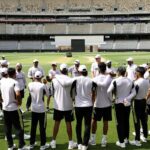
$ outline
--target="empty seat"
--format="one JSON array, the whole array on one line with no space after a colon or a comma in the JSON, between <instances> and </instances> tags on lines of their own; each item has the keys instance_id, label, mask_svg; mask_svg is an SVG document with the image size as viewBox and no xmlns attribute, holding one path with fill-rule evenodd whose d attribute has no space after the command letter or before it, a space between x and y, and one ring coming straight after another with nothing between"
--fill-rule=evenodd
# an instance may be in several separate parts
<instances>
[{"instance_id":1,"label":"empty seat","mask_svg":"<svg viewBox=\"0 0 150 150\"><path fill-rule=\"evenodd\" d=\"M45 28L44 26L45 30L45 34L66 34L66 24L45 24Z\"/></svg>"},{"instance_id":2,"label":"empty seat","mask_svg":"<svg viewBox=\"0 0 150 150\"><path fill-rule=\"evenodd\" d=\"M69 24L68 27L68 33L71 34L88 34L90 30L90 25L88 24Z\"/></svg>"},{"instance_id":3,"label":"empty seat","mask_svg":"<svg viewBox=\"0 0 150 150\"><path fill-rule=\"evenodd\" d=\"M133 50L137 49L137 47L138 41L136 40L116 40L116 43L114 49L122 49L126 50L130 49Z\"/></svg>"},{"instance_id":4,"label":"empty seat","mask_svg":"<svg viewBox=\"0 0 150 150\"><path fill-rule=\"evenodd\" d=\"M16 41L0 41L0 50L17 50L18 48L18 42Z\"/></svg>"},{"instance_id":5,"label":"empty seat","mask_svg":"<svg viewBox=\"0 0 150 150\"><path fill-rule=\"evenodd\" d=\"M20 49L25 50L32 50L30 49L34 50L37 50L42 49L42 42L40 41L20 41Z\"/></svg>"},{"instance_id":6,"label":"empty seat","mask_svg":"<svg viewBox=\"0 0 150 150\"><path fill-rule=\"evenodd\" d=\"M112 23L96 23L92 25L92 33L94 34L103 33L101 34L106 33L114 33L114 24Z\"/></svg>"}]
</instances>

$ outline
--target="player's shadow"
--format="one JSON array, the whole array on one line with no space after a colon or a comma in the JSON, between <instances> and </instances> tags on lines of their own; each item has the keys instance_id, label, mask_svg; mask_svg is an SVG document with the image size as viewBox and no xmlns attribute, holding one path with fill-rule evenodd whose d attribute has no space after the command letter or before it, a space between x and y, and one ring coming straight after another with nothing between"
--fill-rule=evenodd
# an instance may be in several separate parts
<instances>
[{"instance_id":1,"label":"player's shadow","mask_svg":"<svg viewBox=\"0 0 150 150\"><path fill-rule=\"evenodd\" d=\"M110 149L115 150L119 150L123 149L117 146L116 147L116 143L109 143L108 142L107 147L101 147L101 144L97 144L96 146L89 146L89 149L94 150L99 150L97 149L106 150L112 150ZM147 143L142 143L142 146L141 147L133 146L129 144L127 144L125 149L132 150L145 149L143 150L150 149L150 142L149 144L150 141L147 141Z\"/></svg>"}]
</instances>

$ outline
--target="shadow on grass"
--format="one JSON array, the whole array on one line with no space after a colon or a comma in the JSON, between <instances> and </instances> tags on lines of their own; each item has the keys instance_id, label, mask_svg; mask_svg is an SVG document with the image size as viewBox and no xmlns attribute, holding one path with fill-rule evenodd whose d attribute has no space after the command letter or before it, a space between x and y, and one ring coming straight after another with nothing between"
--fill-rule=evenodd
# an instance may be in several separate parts
<instances>
[{"instance_id":1,"label":"shadow on grass","mask_svg":"<svg viewBox=\"0 0 150 150\"><path fill-rule=\"evenodd\" d=\"M100 144L98 144L95 146L89 146L89 150L100 150L98 149L105 150L119 150L123 149L117 146L116 145L115 143L108 143L107 146L108 147L102 148ZM139 150L144 149L142 150L150 149L149 144L150 141L146 142L148 143L143 143L141 147L132 146L128 144L125 149L130 150L136 150L141 149Z\"/></svg>"}]
</instances>

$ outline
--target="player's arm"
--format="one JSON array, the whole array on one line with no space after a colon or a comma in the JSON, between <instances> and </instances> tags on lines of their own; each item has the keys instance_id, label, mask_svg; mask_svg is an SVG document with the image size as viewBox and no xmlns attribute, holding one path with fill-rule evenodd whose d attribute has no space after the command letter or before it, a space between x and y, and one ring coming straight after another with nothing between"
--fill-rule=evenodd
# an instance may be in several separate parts
<instances>
[{"instance_id":1,"label":"player's arm","mask_svg":"<svg viewBox=\"0 0 150 150\"><path fill-rule=\"evenodd\" d=\"M92 85L92 100L93 104L94 104L96 97L97 85L97 84L93 82Z\"/></svg>"},{"instance_id":2,"label":"player's arm","mask_svg":"<svg viewBox=\"0 0 150 150\"><path fill-rule=\"evenodd\" d=\"M110 85L107 91L108 97L112 102L113 100L113 94L114 88L115 90L114 83L116 81L113 80Z\"/></svg>"},{"instance_id":3,"label":"player's arm","mask_svg":"<svg viewBox=\"0 0 150 150\"><path fill-rule=\"evenodd\" d=\"M30 68L28 71L28 78L33 80L32 71Z\"/></svg>"},{"instance_id":4,"label":"player's arm","mask_svg":"<svg viewBox=\"0 0 150 150\"><path fill-rule=\"evenodd\" d=\"M17 81L14 85L15 98L17 102L18 106L21 106L22 102L20 91L20 87L18 82Z\"/></svg>"},{"instance_id":5,"label":"player's arm","mask_svg":"<svg viewBox=\"0 0 150 150\"><path fill-rule=\"evenodd\" d=\"M16 99L19 107L20 105L21 107L22 101L20 91L15 91Z\"/></svg>"},{"instance_id":6,"label":"player's arm","mask_svg":"<svg viewBox=\"0 0 150 150\"><path fill-rule=\"evenodd\" d=\"M56 75L55 77L60 84L64 87L66 87L71 86L73 82L75 79L73 78L68 78L68 80L61 80L63 79L59 78L59 75Z\"/></svg>"},{"instance_id":7,"label":"player's arm","mask_svg":"<svg viewBox=\"0 0 150 150\"><path fill-rule=\"evenodd\" d=\"M70 94L73 101L75 100L75 96L77 95L76 87L77 81L75 80L72 85L71 88Z\"/></svg>"}]
</instances>

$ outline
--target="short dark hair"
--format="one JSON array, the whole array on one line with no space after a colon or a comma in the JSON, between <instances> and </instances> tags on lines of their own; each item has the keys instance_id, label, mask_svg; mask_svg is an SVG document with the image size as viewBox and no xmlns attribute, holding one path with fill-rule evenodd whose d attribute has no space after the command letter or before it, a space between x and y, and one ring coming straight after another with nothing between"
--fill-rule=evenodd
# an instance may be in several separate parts
<instances>
[{"instance_id":1,"label":"short dark hair","mask_svg":"<svg viewBox=\"0 0 150 150\"><path fill-rule=\"evenodd\" d=\"M140 66L136 68L136 72L138 72L142 75L140 76L144 76L144 75L146 71L147 70L143 67Z\"/></svg>"},{"instance_id":2,"label":"short dark hair","mask_svg":"<svg viewBox=\"0 0 150 150\"><path fill-rule=\"evenodd\" d=\"M124 76L126 72L126 68L123 66L119 66L121 67L118 67L117 71L120 75Z\"/></svg>"},{"instance_id":3,"label":"short dark hair","mask_svg":"<svg viewBox=\"0 0 150 150\"><path fill-rule=\"evenodd\" d=\"M103 62L102 62L97 66L99 67L99 71L102 73L105 73L106 69L106 64Z\"/></svg>"},{"instance_id":4,"label":"short dark hair","mask_svg":"<svg viewBox=\"0 0 150 150\"><path fill-rule=\"evenodd\" d=\"M16 72L15 68L8 68L8 75L9 77L13 77L16 73Z\"/></svg>"},{"instance_id":5,"label":"short dark hair","mask_svg":"<svg viewBox=\"0 0 150 150\"><path fill-rule=\"evenodd\" d=\"M88 74L87 70L85 70L82 72L80 73L84 76L87 76Z\"/></svg>"},{"instance_id":6,"label":"short dark hair","mask_svg":"<svg viewBox=\"0 0 150 150\"><path fill-rule=\"evenodd\" d=\"M61 70L61 73L65 75L69 74L68 73L68 69L64 68L65 69Z\"/></svg>"}]
</instances>

